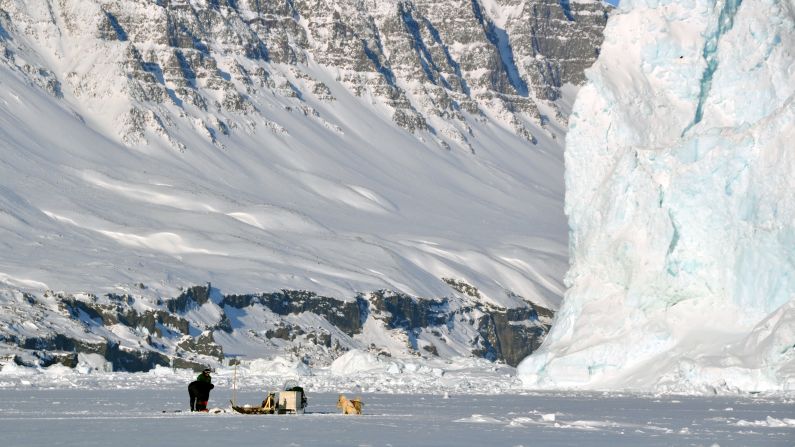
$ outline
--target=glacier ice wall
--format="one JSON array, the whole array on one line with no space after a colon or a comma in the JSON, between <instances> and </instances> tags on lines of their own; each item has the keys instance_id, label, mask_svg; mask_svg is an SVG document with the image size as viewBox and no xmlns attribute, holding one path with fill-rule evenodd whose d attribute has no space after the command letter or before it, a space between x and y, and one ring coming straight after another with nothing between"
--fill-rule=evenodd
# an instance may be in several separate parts
<instances>
[{"instance_id":1,"label":"glacier ice wall","mask_svg":"<svg viewBox=\"0 0 795 447\"><path fill-rule=\"evenodd\" d=\"M678 391L795 390L795 110L795 3L791 0L659 0L622 0L619 12L609 19L601 56L587 74L589 83L578 95L571 118L566 150L566 210L570 227L570 269L567 276L568 291L553 328L541 349L521 363L518 372L528 387L621 388Z\"/></svg>"}]
</instances>

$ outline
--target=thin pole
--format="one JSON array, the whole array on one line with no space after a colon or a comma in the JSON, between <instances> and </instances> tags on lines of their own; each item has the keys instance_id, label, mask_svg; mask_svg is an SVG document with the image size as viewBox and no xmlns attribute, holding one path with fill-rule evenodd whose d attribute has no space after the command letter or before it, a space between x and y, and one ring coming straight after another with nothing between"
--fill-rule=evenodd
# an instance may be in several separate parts
<instances>
[{"instance_id":1,"label":"thin pole","mask_svg":"<svg viewBox=\"0 0 795 447\"><path fill-rule=\"evenodd\" d=\"M233 382L233 393L232 397L233 405L237 406L236 405L236 386L237 366L237 362L234 367Z\"/></svg>"}]
</instances>

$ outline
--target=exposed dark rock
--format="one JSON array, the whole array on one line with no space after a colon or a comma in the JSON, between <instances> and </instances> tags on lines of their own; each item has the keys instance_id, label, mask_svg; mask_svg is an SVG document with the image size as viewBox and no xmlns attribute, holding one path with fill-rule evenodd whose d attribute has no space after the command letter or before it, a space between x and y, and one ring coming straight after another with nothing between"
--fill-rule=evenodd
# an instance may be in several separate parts
<instances>
[{"instance_id":1,"label":"exposed dark rock","mask_svg":"<svg viewBox=\"0 0 795 447\"><path fill-rule=\"evenodd\" d=\"M567 82L578 86L585 81L584 70L592 65L598 55L603 39L602 34L611 6L603 2L582 3L578 2L565 2L558 0L535 0L529 1L505 0L510 3L521 4L521 13L506 25L518 64L528 75L530 84L539 97L554 100L560 96L560 87Z\"/></svg>"},{"instance_id":2,"label":"exposed dark rock","mask_svg":"<svg viewBox=\"0 0 795 447\"><path fill-rule=\"evenodd\" d=\"M198 307L208 302L211 288L211 286L208 282L207 286L195 286L188 289L178 297L167 302L167 307L169 311L182 313L193 307Z\"/></svg>"},{"instance_id":3,"label":"exposed dark rock","mask_svg":"<svg viewBox=\"0 0 795 447\"><path fill-rule=\"evenodd\" d=\"M311 332L306 337L307 341L319 346L324 346L328 348L332 348L332 337L330 333L324 332Z\"/></svg>"},{"instance_id":4,"label":"exposed dark rock","mask_svg":"<svg viewBox=\"0 0 795 447\"><path fill-rule=\"evenodd\" d=\"M296 339L296 337L305 334L305 333L300 327L292 325L286 324L281 324L273 330L267 330L265 334L267 338L278 338L291 341Z\"/></svg>"},{"instance_id":5,"label":"exposed dark rock","mask_svg":"<svg viewBox=\"0 0 795 447\"><path fill-rule=\"evenodd\" d=\"M106 351L107 347L107 343L91 343L73 339L62 334L55 334L50 337L32 337L21 339L20 347L31 350L37 350L41 351L45 350L54 351L70 351L92 353L102 353Z\"/></svg>"},{"instance_id":6,"label":"exposed dark rock","mask_svg":"<svg viewBox=\"0 0 795 447\"><path fill-rule=\"evenodd\" d=\"M439 356L438 351L435 345L430 344L428 345L424 345L422 349L427 352L434 356Z\"/></svg>"},{"instance_id":7,"label":"exposed dark rock","mask_svg":"<svg viewBox=\"0 0 795 447\"><path fill-rule=\"evenodd\" d=\"M480 294L477 288L472 286L464 281L451 278L443 278L441 279L452 287L452 288L460 293L467 295L474 298L480 298Z\"/></svg>"},{"instance_id":8,"label":"exposed dark rock","mask_svg":"<svg viewBox=\"0 0 795 447\"><path fill-rule=\"evenodd\" d=\"M140 313L134 309L136 298L128 295L108 295L102 299L89 295L79 299L72 296L48 294L49 299L56 299L63 314L81 322L83 330L90 334L97 327L120 324L140 332L141 342L137 348L126 348L117 340L86 341L62 334L24 338L11 333L0 333L0 342L16 345L30 354L18 357L20 362L36 366L45 366L57 363L75 366L78 352L102 355L116 370L146 371L157 365L180 367L194 367L201 364L201 357L223 361L225 352L212 335L218 331L235 334L235 323L227 316L249 308L261 306L280 316L286 317L306 313L324 318L335 329L319 328L282 320L260 330L263 339L280 339L288 342L284 349L294 349L297 356L312 356L312 346L325 351L327 356L338 355L354 346L353 336L360 333L370 318L380 321L387 330L405 334L408 353L438 355L437 342L446 343L445 332L458 330L471 334L473 330L478 334L471 342L473 355L514 365L537 348L548 331L553 311L526 301L524 306L508 309L480 303L478 289L461 280L445 279L457 291L471 298L468 302L451 305L451 298L425 299L385 290L357 296L354 300L346 301L325 297L306 291L285 290L267 294L222 296L208 285L189 288L175 299L158 302L167 309L151 309ZM190 336L191 324L180 314L209 303L211 294L218 294L221 313L216 323L197 323L205 330L197 336ZM26 303L35 306L39 304L32 296ZM383 353L382 347L372 346L371 351ZM433 335L432 341L422 338L423 333Z\"/></svg>"},{"instance_id":9,"label":"exposed dark rock","mask_svg":"<svg viewBox=\"0 0 795 447\"><path fill-rule=\"evenodd\" d=\"M431 326L436 326L445 324L448 318L446 311L447 300L436 300L416 299L406 295L382 290L371 294L372 307L379 313L373 317L384 320L389 328L401 328L409 330Z\"/></svg>"},{"instance_id":10,"label":"exposed dark rock","mask_svg":"<svg viewBox=\"0 0 795 447\"><path fill-rule=\"evenodd\" d=\"M459 320L459 324L471 325L481 336L473 351L475 355L495 360L502 360L513 366L538 347L549 329L549 325L540 321L549 321L554 313L550 310L527 302L526 307L507 309L478 304L451 311L448 299L420 299L399 293L383 290L359 296L354 303L319 296L311 292L283 290L277 293L257 295L228 295L223 298L221 305L240 309L261 304L280 316L310 312L322 316L350 336L359 333L368 318L375 318L385 322L386 328L411 332L419 329L445 326ZM294 325L280 325L264 332L266 337L293 340L304 331L297 332ZM458 291L474 298L481 297L477 289L463 281L448 278L444 280ZM329 334L319 344L327 346L332 342ZM437 337L442 335L436 331Z\"/></svg>"},{"instance_id":11,"label":"exposed dark rock","mask_svg":"<svg viewBox=\"0 0 795 447\"><path fill-rule=\"evenodd\" d=\"M174 357L171 359L173 368L182 369L190 369L196 371L200 371L207 367L207 364L200 363L190 360L179 357Z\"/></svg>"},{"instance_id":12,"label":"exposed dark rock","mask_svg":"<svg viewBox=\"0 0 795 447\"><path fill-rule=\"evenodd\" d=\"M252 306L262 305L278 315L292 315L308 312L321 316L350 336L360 332L367 319L372 317L384 321L387 328L410 332L418 329L438 327L456 323L472 325L480 335L473 350L475 355L494 360L502 360L514 366L538 347L548 331L553 311L528 302L525 307L506 309L481 304L471 305L451 312L448 299L421 299L402 294L384 290L357 297L356 302L346 302L317 295L311 292L283 290L277 293L257 295L229 295L224 297L219 305L242 309ZM281 324L264 332L267 338L278 338L291 341L306 331L294 325ZM479 290L463 281L448 278L444 280L458 291L474 298L480 298ZM322 334L320 339L311 331L307 338L319 345L331 346L330 334Z\"/></svg>"},{"instance_id":13,"label":"exposed dark rock","mask_svg":"<svg viewBox=\"0 0 795 447\"><path fill-rule=\"evenodd\" d=\"M168 129L157 130L151 119L141 127L125 125L131 119L138 121L150 111L166 120L161 104L169 99L181 109L174 117L187 121L198 118L186 104L205 112L234 112L240 115L256 114L261 104L249 98L261 93L260 88L274 89L277 95L303 102L304 95L281 76L260 76L266 67L280 65L300 79L302 67L310 60L336 74L340 83L358 97L367 94L391 108L394 123L412 133L438 132L432 119L437 116L466 126L463 110L481 117L483 109L504 117L518 135L536 141L525 123L539 120L538 103L558 99L562 84L582 84L585 70L598 55L609 6L602 2L573 2L554 0L498 0L486 3L479 0L410 0L378 3L377 7L365 6L358 0L247 0L199 2L132 0L101 3L93 18L80 17L74 12L62 11L61 20L35 17L23 6L25 0L5 0L10 6L0 12L0 41L10 41L16 33L36 40L37 30L47 25L65 35L101 43L95 47L128 52L118 72L83 69L70 80L76 97L103 101L111 92L96 92L96 76L117 76L137 113L121 119L120 139L129 145L143 142L146 128L173 138ZM25 64L19 68L28 74L31 81L58 98L63 98L61 81L46 69ZM335 100L326 84L307 79L306 86L321 101ZM495 23L496 15L508 18L502 29ZM233 129L249 120L241 117L229 125ZM450 140L467 148L467 143L454 135ZM28 25L11 29L14 21ZM453 133L453 126L441 130ZM144 56L136 48L147 49Z\"/></svg>"},{"instance_id":14,"label":"exposed dark rock","mask_svg":"<svg viewBox=\"0 0 795 447\"><path fill-rule=\"evenodd\" d=\"M99 354L112 364L114 370L119 371L139 372L148 371L158 365L165 366L170 365L170 359L165 355L161 353L143 349L128 349L113 341L105 341L97 343L92 343L74 339L61 334L56 334L51 337L37 337L25 339L21 347L28 350L45 351L70 351L76 353ZM69 356L61 355L61 360L68 360ZM46 366L44 362L36 366Z\"/></svg>"},{"instance_id":15,"label":"exposed dark rock","mask_svg":"<svg viewBox=\"0 0 795 447\"><path fill-rule=\"evenodd\" d=\"M60 303L63 308L69 312L72 318L79 319L81 316L81 312L92 320L95 320L104 325L109 325L116 324L118 321L113 312L116 308L109 306L104 306L88 303L71 297L69 298L63 298Z\"/></svg>"},{"instance_id":16,"label":"exposed dark rock","mask_svg":"<svg viewBox=\"0 0 795 447\"><path fill-rule=\"evenodd\" d=\"M105 354L105 358L112 363L114 371L144 372L152 369L156 366L170 366L170 358L162 353L146 350L129 350L117 344L109 344L107 351Z\"/></svg>"},{"instance_id":17,"label":"exposed dark rock","mask_svg":"<svg viewBox=\"0 0 795 447\"><path fill-rule=\"evenodd\" d=\"M190 329L188 321L165 311L147 311L141 314L129 307L135 300L128 296L106 295L110 300L118 303L113 305L100 304L78 300L73 297L62 298L61 305L75 319L80 318L81 312L98 323L106 326L121 323L132 328L144 328L150 333L162 338L163 334L160 326L168 327L182 334L188 334Z\"/></svg>"},{"instance_id":18,"label":"exposed dark rock","mask_svg":"<svg viewBox=\"0 0 795 447\"><path fill-rule=\"evenodd\" d=\"M362 322L359 301L363 299L359 297L356 301L346 302L331 298L319 296L314 293L305 291L297 291L283 290L279 292L259 295L231 295L226 297L221 301L220 306L229 306L240 309L256 304L262 305L279 315L298 314L304 312L311 312L323 317L332 324L350 336L360 333Z\"/></svg>"},{"instance_id":19,"label":"exposed dark rock","mask_svg":"<svg viewBox=\"0 0 795 447\"><path fill-rule=\"evenodd\" d=\"M211 331L205 331L197 337L186 336L178 343L178 347L185 351L191 352L197 354L216 358L221 361L224 357L222 347L216 343Z\"/></svg>"},{"instance_id":20,"label":"exposed dark rock","mask_svg":"<svg viewBox=\"0 0 795 447\"><path fill-rule=\"evenodd\" d=\"M232 322L225 313L221 313L221 320L216 324L207 329L214 330L219 330L223 331L227 333L231 333L233 331Z\"/></svg>"},{"instance_id":21,"label":"exposed dark rock","mask_svg":"<svg viewBox=\"0 0 795 447\"><path fill-rule=\"evenodd\" d=\"M539 347L550 326L545 324L538 324L537 310L526 308L514 309L492 309L477 320L477 328L482 337L482 346L477 353L486 358L503 360L511 366L516 366L520 361Z\"/></svg>"}]
</instances>

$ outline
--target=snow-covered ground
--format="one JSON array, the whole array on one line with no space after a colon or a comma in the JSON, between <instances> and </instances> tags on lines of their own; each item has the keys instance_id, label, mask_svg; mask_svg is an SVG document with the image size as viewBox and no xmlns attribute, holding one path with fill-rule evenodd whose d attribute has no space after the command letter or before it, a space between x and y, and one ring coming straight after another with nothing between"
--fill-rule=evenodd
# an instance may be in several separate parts
<instances>
[{"instance_id":1,"label":"snow-covered ground","mask_svg":"<svg viewBox=\"0 0 795 447\"><path fill-rule=\"evenodd\" d=\"M326 368L310 369L285 359L255 362L236 368L223 367L212 373L215 387L209 399L214 414L190 414L186 386L195 376L191 371L158 368L148 373L100 373L56 366L40 369L5 367L0 373L0 432L5 446L108 445L111 439L116 447L147 445L179 446L266 443L270 445L420 446L466 445L521 446L587 445L592 446L792 446L795 439L795 394L755 394L712 396L586 392L580 391L536 392L523 390L513 368L471 358L431 366L386 360L366 362L363 356L348 356ZM309 399L308 415L244 416L231 412L230 403L258 405L268 391L278 391L289 378L306 388ZM363 416L341 416L335 407L338 392L350 397L361 396L365 404Z\"/></svg>"},{"instance_id":2,"label":"snow-covered ground","mask_svg":"<svg viewBox=\"0 0 795 447\"><path fill-rule=\"evenodd\" d=\"M365 393L361 395L365 404L363 416L341 416L335 407L337 395L333 393L317 393L309 389L309 413L304 415L268 416L240 415L228 411L231 390L217 388L211 395L211 406L224 409L220 414L192 414L187 411L187 394L182 385L153 389L141 384L140 389L38 389L26 388L2 391L0 403L0 429L5 446L88 446L112 444L117 447L148 445L188 446L202 445L361 446L450 446L461 445L528 446L582 445L595 446L792 446L795 439L795 423L792 400L759 398L715 397L707 398L580 393L572 394L546 393L491 395L467 394L377 394ZM251 388L238 393L238 402L258 403L262 399L264 390Z\"/></svg>"}]
</instances>

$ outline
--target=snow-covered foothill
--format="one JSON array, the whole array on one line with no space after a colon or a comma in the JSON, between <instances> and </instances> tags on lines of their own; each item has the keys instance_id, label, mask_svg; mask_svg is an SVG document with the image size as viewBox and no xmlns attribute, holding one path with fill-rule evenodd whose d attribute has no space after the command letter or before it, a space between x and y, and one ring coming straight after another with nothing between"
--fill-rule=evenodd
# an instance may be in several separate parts
<instances>
[{"instance_id":1,"label":"snow-covered foothill","mask_svg":"<svg viewBox=\"0 0 795 447\"><path fill-rule=\"evenodd\" d=\"M795 186L795 151L795 5L790 1L622 0L618 12L610 18L600 59L587 73L588 83L577 95L566 143L566 211L570 226L571 268L567 275L568 291L545 344L517 368L527 387L582 388L628 388L664 391L701 392L795 390Z\"/></svg>"}]
</instances>

